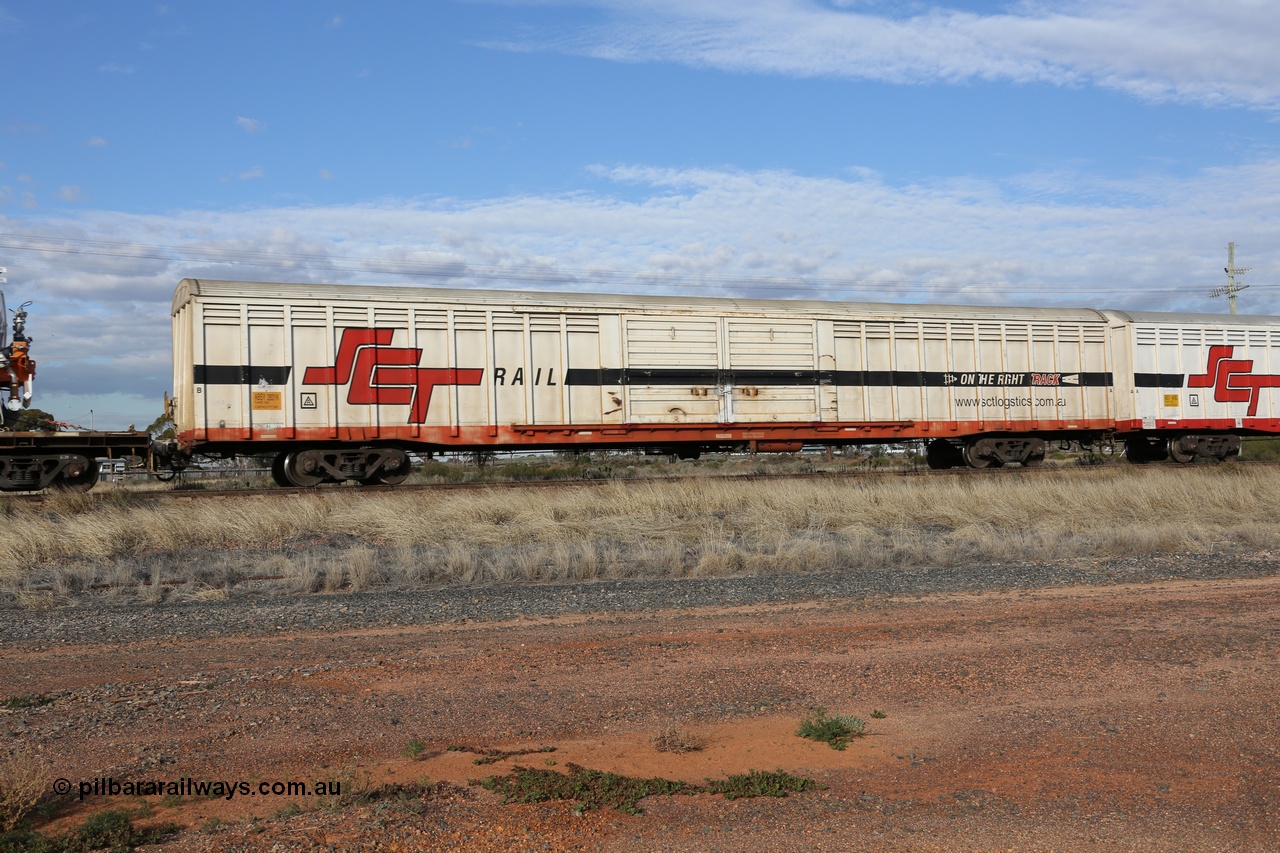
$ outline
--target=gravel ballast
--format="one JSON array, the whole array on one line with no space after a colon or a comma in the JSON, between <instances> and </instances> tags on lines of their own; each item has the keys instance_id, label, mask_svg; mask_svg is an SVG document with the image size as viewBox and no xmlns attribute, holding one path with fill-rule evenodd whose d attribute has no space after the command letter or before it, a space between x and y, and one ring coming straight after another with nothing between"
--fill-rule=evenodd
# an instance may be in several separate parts
<instances>
[{"instance_id":1,"label":"gravel ballast","mask_svg":"<svg viewBox=\"0 0 1280 853\"><path fill-rule=\"evenodd\" d=\"M122 604L105 595L81 597L73 605L40 610L9 609L0 612L0 644L40 645L94 641L120 641L172 637L189 638L270 634L297 631L331 631L589 614L615 614L704 607L728 607L927 595L940 593L1009 591L1092 585L1148 583L1177 580L1216 580L1275 576L1278 563L1270 553L1221 553L1211 554L1161 555L1107 559L1082 559L1053 563L884 569L703 578L607 581L435 588L267 598L245 589L233 590L227 601L144 604Z\"/></svg>"}]
</instances>

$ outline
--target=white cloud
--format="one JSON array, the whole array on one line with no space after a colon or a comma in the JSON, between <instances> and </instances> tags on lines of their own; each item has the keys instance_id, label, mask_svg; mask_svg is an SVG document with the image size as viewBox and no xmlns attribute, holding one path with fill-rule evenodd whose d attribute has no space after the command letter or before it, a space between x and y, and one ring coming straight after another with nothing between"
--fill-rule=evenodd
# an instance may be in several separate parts
<instances>
[{"instance_id":1,"label":"white cloud","mask_svg":"<svg viewBox=\"0 0 1280 853\"><path fill-rule=\"evenodd\" d=\"M334 15L329 21L327 26L332 29L339 29L345 24L344 18L340 15Z\"/></svg>"},{"instance_id":2,"label":"white cloud","mask_svg":"<svg viewBox=\"0 0 1280 853\"><path fill-rule=\"evenodd\" d=\"M320 169L318 174L321 179L327 181L332 181L335 177L333 172L327 169Z\"/></svg>"},{"instance_id":3,"label":"white cloud","mask_svg":"<svg viewBox=\"0 0 1280 853\"><path fill-rule=\"evenodd\" d=\"M124 65L112 62L100 66L99 71L105 73L132 75L136 70L135 66L129 65Z\"/></svg>"},{"instance_id":4,"label":"white cloud","mask_svg":"<svg viewBox=\"0 0 1280 853\"><path fill-rule=\"evenodd\" d=\"M490 45L514 50L548 49L629 62L665 61L734 71L810 77L839 77L913 84L983 80L1075 86L1092 85L1115 89L1146 99L1276 108L1280 105L1280 16L1272 3L1255 0L1077 0L1060 4L1029 0L998 14L978 14L931 5L906 16L833 8L815 0L583 0L608 12L606 24Z\"/></svg>"},{"instance_id":5,"label":"white cloud","mask_svg":"<svg viewBox=\"0 0 1280 853\"><path fill-rule=\"evenodd\" d=\"M58 195L60 200L70 202L82 201L82 193L81 188L77 185L65 185L60 188Z\"/></svg>"},{"instance_id":6,"label":"white cloud","mask_svg":"<svg viewBox=\"0 0 1280 853\"><path fill-rule=\"evenodd\" d=\"M86 140L86 145L90 147L105 147L109 145L108 140L100 136L94 136Z\"/></svg>"},{"instance_id":7,"label":"white cloud","mask_svg":"<svg viewBox=\"0 0 1280 853\"><path fill-rule=\"evenodd\" d=\"M265 175L265 169L261 166L256 166L248 170L239 174L238 177L241 180L250 180L263 178Z\"/></svg>"},{"instance_id":8,"label":"white cloud","mask_svg":"<svg viewBox=\"0 0 1280 853\"><path fill-rule=\"evenodd\" d=\"M266 123L255 119L241 116L236 118L236 124L247 133L260 133L266 129Z\"/></svg>"}]
</instances>

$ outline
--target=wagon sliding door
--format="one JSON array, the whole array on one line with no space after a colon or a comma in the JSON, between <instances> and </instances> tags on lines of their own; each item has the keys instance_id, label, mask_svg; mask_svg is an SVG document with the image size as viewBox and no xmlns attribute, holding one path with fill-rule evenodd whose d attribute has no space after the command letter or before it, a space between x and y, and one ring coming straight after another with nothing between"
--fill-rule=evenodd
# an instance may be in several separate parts
<instances>
[{"instance_id":1,"label":"wagon sliding door","mask_svg":"<svg viewBox=\"0 0 1280 853\"><path fill-rule=\"evenodd\" d=\"M726 320L729 377L731 381L732 410L735 422L811 422L819 420L815 321L800 319L730 319Z\"/></svg>"},{"instance_id":2,"label":"wagon sliding door","mask_svg":"<svg viewBox=\"0 0 1280 853\"><path fill-rule=\"evenodd\" d=\"M721 418L721 404L717 394L720 355L719 334L720 318L659 315L626 316L624 327L626 401L629 413L628 421L635 423L714 423Z\"/></svg>"}]
</instances>

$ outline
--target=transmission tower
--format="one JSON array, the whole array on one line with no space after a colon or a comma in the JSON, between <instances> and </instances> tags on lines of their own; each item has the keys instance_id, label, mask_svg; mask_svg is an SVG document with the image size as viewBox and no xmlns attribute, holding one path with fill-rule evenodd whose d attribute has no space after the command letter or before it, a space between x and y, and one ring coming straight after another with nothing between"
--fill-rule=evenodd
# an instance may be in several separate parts
<instances>
[{"instance_id":1,"label":"transmission tower","mask_svg":"<svg viewBox=\"0 0 1280 853\"><path fill-rule=\"evenodd\" d=\"M1227 283L1212 290L1209 295L1215 297L1226 295L1229 301L1229 310L1232 315L1236 315L1236 296L1238 292L1249 287L1249 285L1239 284L1236 280L1236 276L1248 272L1249 268L1235 268L1234 254L1235 242L1228 242L1228 263L1224 270L1227 276Z\"/></svg>"}]
</instances>

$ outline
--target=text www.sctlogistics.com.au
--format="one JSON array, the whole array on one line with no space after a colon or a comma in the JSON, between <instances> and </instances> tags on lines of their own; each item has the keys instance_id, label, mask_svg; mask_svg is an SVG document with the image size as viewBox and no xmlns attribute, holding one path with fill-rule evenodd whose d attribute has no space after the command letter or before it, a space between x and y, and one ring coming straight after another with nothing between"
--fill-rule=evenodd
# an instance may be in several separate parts
<instances>
[{"instance_id":1,"label":"text www.sctlogistics.com.au","mask_svg":"<svg viewBox=\"0 0 1280 853\"><path fill-rule=\"evenodd\" d=\"M1010 397L990 396L988 397L957 397L954 402L958 408L1000 407L1004 409L1029 407L1034 403L1030 396L1016 396ZM1035 407L1065 407L1068 402L1063 398L1036 398L1034 402Z\"/></svg>"},{"instance_id":2,"label":"text www.sctlogistics.com.au","mask_svg":"<svg viewBox=\"0 0 1280 853\"><path fill-rule=\"evenodd\" d=\"M120 780L113 777L98 777L90 780L83 780L76 784L65 778L55 780L53 787L55 793L61 795L76 793L80 800L93 796L173 796L231 800L239 796L287 796L296 797L341 795L341 780L295 781L273 781L209 780L186 777L176 780Z\"/></svg>"}]
</instances>

